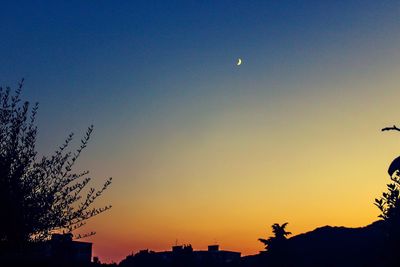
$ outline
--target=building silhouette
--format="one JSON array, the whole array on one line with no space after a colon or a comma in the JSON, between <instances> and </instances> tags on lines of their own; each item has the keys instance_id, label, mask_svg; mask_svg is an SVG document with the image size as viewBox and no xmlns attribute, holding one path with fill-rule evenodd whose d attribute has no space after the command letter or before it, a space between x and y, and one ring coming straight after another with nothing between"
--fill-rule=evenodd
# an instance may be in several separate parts
<instances>
[{"instance_id":1,"label":"building silhouette","mask_svg":"<svg viewBox=\"0 0 400 267\"><path fill-rule=\"evenodd\" d=\"M176 245L169 251L156 252L147 250L143 250L134 255L130 255L120 263L120 266L151 266L158 267L156 266L175 267L189 267L193 266L198 267L207 266L207 267L228 265L235 262L239 262L241 257L241 253L232 251L220 250L218 245L210 245L207 250L193 250L192 245Z\"/></svg>"},{"instance_id":2,"label":"building silhouette","mask_svg":"<svg viewBox=\"0 0 400 267\"><path fill-rule=\"evenodd\" d=\"M42 264L47 267L50 263L52 266L85 266L91 264L92 252L92 243L87 242L73 241L72 238L72 234L53 234L51 240L29 244L22 250L10 249L5 247L0 250L0 266L4 266L2 264L6 264L5 266L41 266Z\"/></svg>"}]
</instances>

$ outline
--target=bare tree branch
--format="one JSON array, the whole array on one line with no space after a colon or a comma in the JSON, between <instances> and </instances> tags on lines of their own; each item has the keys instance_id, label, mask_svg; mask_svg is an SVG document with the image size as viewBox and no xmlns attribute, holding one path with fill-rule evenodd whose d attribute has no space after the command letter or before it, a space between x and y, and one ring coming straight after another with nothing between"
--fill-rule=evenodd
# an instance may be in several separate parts
<instances>
[{"instance_id":1,"label":"bare tree branch","mask_svg":"<svg viewBox=\"0 0 400 267\"><path fill-rule=\"evenodd\" d=\"M381 131L388 131L392 130L396 131L400 131L400 128L399 128L394 125L391 127L386 127L381 129Z\"/></svg>"}]
</instances>

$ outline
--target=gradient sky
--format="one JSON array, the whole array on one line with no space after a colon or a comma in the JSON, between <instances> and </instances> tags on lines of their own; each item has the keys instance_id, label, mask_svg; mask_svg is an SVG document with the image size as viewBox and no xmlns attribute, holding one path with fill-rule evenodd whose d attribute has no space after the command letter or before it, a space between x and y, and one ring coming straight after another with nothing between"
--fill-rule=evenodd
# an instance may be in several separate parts
<instances>
[{"instance_id":1,"label":"gradient sky","mask_svg":"<svg viewBox=\"0 0 400 267\"><path fill-rule=\"evenodd\" d=\"M192 244L195 249L204 249L208 244L219 243L223 249L240 251L244 254L253 254L264 248L257 238L269 236L271 224L289 222L288 230L296 234L326 225L363 226L377 219L378 211L372 201L386 188L388 163L400 153L400 135L393 132L380 133L380 128L400 122L400 3L395 1L145 1L3 1L0 10L0 84L14 86L24 76L26 80L24 98L41 103L38 118L39 132L38 149L40 153L50 154L72 130L80 138L88 125L95 124L95 133L76 170L88 169L99 186L109 175L114 178L113 184L98 203L112 203L112 210L89 221L85 231L95 230L98 234L88 240L94 242L94 255L105 261L118 261L138 249L167 250L175 243ZM238 57L243 59L243 66L234 66Z\"/></svg>"}]
</instances>

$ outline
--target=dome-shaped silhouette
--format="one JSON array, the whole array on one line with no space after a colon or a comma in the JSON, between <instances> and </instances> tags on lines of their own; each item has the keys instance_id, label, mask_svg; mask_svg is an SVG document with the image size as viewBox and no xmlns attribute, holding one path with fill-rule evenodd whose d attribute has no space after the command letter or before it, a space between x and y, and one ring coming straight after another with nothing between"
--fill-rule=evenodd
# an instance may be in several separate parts
<instances>
[{"instance_id":1,"label":"dome-shaped silhouette","mask_svg":"<svg viewBox=\"0 0 400 267\"><path fill-rule=\"evenodd\" d=\"M388 171L389 175L392 176L395 171L398 170L400 171L400 156L396 158L395 158L390 165Z\"/></svg>"}]
</instances>

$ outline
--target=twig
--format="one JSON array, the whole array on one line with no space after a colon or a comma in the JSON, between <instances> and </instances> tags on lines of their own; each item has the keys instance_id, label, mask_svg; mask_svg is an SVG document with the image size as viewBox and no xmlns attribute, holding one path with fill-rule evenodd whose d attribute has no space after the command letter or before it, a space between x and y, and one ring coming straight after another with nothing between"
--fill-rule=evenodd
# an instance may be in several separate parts
<instances>
[{"instance_id":1,"label":"twig","mask_svg":"<svg viewBox=\"0 0 400 267\"><path fill-rule=\"evenodd\" d=\"M390 131L391 130L400 131L400 128L399 128L394 125L391 127L386 127L381 129L381 131Z\"/></svg>"}]
</instances>

